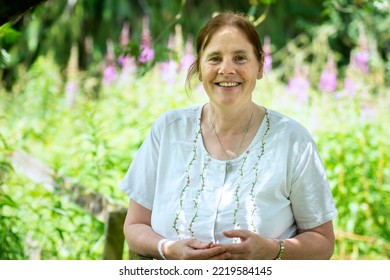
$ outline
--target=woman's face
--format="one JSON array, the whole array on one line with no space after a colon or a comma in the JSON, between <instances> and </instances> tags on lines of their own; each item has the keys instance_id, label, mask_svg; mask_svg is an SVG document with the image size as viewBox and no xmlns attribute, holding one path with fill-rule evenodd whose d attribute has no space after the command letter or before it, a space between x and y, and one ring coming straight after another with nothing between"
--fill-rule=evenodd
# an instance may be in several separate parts
<instances>
[{"instance_id":1,"label":"woman's face","mask_svg":"<svg viewBox=\"0 0 390 280\"><path fill-rule=\"evenodd\" d=\"M199 78L202 82L211 102L220 105L239 105L252 100L252 92L256 84L256 80L262 78L262 67L257 59L252 45L242 31L236 27L228 26L217 30L212 37L209 43L201 55L199 69Z\"/></svg>"}]
</instances>

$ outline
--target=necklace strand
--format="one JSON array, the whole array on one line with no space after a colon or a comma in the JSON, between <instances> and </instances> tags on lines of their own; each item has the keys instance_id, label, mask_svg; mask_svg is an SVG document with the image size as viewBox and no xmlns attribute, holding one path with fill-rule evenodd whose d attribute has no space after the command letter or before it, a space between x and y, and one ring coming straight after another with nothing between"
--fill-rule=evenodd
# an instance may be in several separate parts
<instances>
[{"instance_id":1,"label":"necklace strand","mask_svg":"<svg viewBox=\"0 0 390 280\"><path fill-rule=\"evenodd\" d=\"M231 160L237 158L237 154L236 153L239 147L241 146L246 135L248 133L251 122L253 115L254 109L253 107L252 112L250 118L248 122L245 127L245 130L243 131L243 135L240 141L236 147L235 148L232 154L233 154L233 157L229 156L224 148L213 123L211 119L211 113L210 111L209 118L209 122L212 128L222 150L226 156L228 160Z\"/></svg>"}]
</instances>

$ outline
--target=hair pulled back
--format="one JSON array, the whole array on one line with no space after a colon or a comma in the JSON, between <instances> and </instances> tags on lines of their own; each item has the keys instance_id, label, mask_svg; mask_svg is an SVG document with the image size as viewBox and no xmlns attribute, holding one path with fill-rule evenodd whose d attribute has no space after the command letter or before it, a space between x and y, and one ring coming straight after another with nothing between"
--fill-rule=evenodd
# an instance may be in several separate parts
<instances>
[{"instance_id":1,"label":"hair pulled back","mask_svg":"<svg viewBox=\"0 0 390 280\"><path fill-rule=\"evenodd\" d=\"M228 12L224 12L215 16L208 21L201 29L198 34L196 38L196 58L192 65L189 67L187 76L186 81L186 88L189 89L191 88L191 81L193 77L199 73L199 69L200 59L202 55L205 48L206 48L215 32L217 32L220 28L228 26L232 26L237 28L243 32L246 36L253 47L254 52L262 68L264 59L264 54L261 43L259 35L253 24L240 13Z\"/></svg>"}]
</instances>

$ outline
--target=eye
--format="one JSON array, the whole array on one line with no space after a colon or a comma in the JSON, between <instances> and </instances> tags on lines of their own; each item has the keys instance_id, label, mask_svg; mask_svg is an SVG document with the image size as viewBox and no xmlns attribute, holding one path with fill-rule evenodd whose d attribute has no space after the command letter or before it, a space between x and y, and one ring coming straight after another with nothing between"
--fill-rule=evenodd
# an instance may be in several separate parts
<instances>
[{"instance_id":1,"label":"eye","mask_svg":"<svg viewBox=\"0 0 390 280\"><path fill-rule=\"evenodd\" d=\"M212 56L214 57L210 57L209 60L211 62L215 62L213 63L220 62L221 61L221 57L217 56Z\"/></svg>"},{"instance_id":2,"label":"eye","mask_svg":"<svg viewBox=\"0 0 390 280\"><path fill-rule=\"evenodd\" d=\"M235 60L238 62L243 62L247 60L246 56L240 55L239 55L235 57Z\"/></svg>"}]
</instances>

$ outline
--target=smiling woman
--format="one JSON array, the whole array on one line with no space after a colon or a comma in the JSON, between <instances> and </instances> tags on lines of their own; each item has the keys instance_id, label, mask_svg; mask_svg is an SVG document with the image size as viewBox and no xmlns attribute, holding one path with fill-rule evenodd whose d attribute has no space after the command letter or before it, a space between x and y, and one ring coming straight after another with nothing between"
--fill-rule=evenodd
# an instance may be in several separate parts
<instances>
[{"instance_id":1,"label":"smiling woman","mask_svg":"<svg viewBox=\"0 0 390 280\"><path fill-rule=\"evenodd\" d=\"M262 78L262 62L258 60L251 44L247 39L246 35L242 33L239 29L233 26L228 26L219 28L218 33L214 34L208 45L203 50L200 61L199 78L203 85L211 101L221 104L232 105L237 108L246 104L250 105L251 96L256 84L256 79ZM250 113L252 110L246 110Z\"/></svg>"},{"instance_id":2,"label":"smiling woman","mask_svg":"<svg viewBox=\"0 0 390 280\"><path fill-rule=\"evenodd\" d=\"M314 142L306 129L295 120L255 103L251 98L258 79L262 79L264 59L259 37L253 25L243 15L227 12L214 17L200 30L196 42L197 58L189 70L187 82L197 75L208 96L208 102L201 106L170 111L157 118L119 187L131 198L123 230L131 250L145 256L161 259L328 259L333 255L334 239L332 220L337 214L323 165Z\"/></svg>"}]
</instances>

